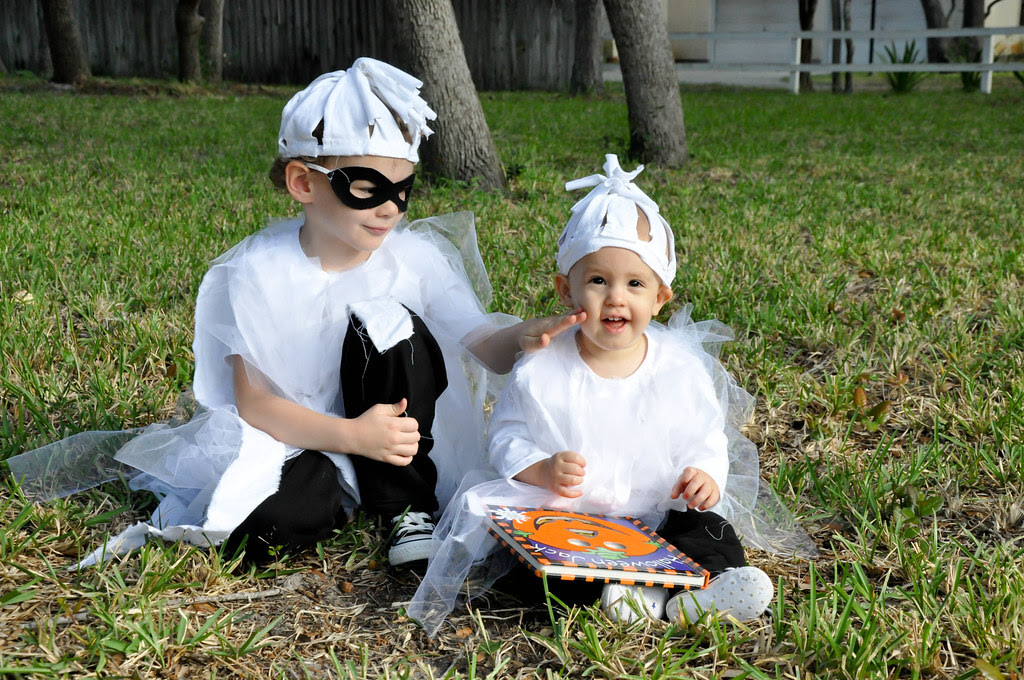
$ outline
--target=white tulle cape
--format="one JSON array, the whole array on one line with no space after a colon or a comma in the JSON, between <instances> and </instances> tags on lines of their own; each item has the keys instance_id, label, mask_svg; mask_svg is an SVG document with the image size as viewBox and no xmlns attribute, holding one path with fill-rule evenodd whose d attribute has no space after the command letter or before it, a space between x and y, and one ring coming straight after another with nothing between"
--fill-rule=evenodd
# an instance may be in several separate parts
<instances>
[{"instance_id":1,"label":"white tulle cape","mask_svg":"<svg viewBox=\"0 0 1024 680\"><path fill-rule=\"evenodd\" d=\"M435 635L462 593L472 597L481 593L512 566L513 560L487 532L484 504L555 507L637 517L656 528L670 509L685 510L685 500L670 498L671 487L684 468L691 465L707 471L718 483L724 494L713 510L729 519L747 546L785 554L812 556L817 549L768 486L760 481L757 448L739 432L750 416L754 399L737 385L716 358L718 344L731 338L731 332L717 321L691 323L689 306L672 316L667 328L653 323L648 330L648 353L641 367L629 378L609 380L596 376L581 360L571 332L553 340L550 348L527 357L516 366L491 418L489 440L492 464L502 475L488 481L481 472L469 476L440 519L427 572L408 609L409 616L419 621L430 636ZM587 461L582 497L570 500L510 478L522 469L563 449L579 452Z\"/></svg>"},{"instance_id":2,"label":"white tulle cape","mask_svg":"<svg viewBox=\"0 0 1024 680\"><path fill-rule=\"evenodd\" d=\"M477 248L472 213L457 213L400 225L361 266L342 272L327 272L304 254L298 240L301 218L277 223L249 237L214 261L200 288L196 306L194 395L200 406L190 421L179 425L160 424L126 432L86 432L9 459L8 463L27 496L40 500L64 496L124 474L133 488L153 491L161 500L150 521L130 527L82 561L83 565L138 547L149 535L203 545L221 542L257 505L276 490L284 461L299 452L241 420L234 405L230 356L241 355L250 371L250 378L279 395L321 413L344 415L339 394L339 364L350 312L358 309L363 320L382 329L383 342L394 342L393 314L400 303L421 316L442 347L450 384L437 403L432 456L440 470L437 494L443 508L468 470L486 469L483 412L487 373L463 348L518 319L484 312L491 291ZM344 454L330 453L353 508L359 504L359 491L350 461ZM373 319L373 310L383 310L381 319Z\"/></svg>"}]
</instances>

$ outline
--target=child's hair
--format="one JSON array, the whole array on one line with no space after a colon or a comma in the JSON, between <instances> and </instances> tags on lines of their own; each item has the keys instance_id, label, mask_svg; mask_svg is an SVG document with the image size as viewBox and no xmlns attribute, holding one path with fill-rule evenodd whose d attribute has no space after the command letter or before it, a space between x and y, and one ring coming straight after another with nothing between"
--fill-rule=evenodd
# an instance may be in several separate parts
<instances>
[{"instance_id":1,"label":"child's hair","mask_svg":"<svg viewBox=\"0 0 1024 680\"><path fill-rule=\"evenodd\" d=\"M676 263L673 234L669 225L660 214L657 204L631 181L643 170L642 165L629 174L620 168L616 154L608 154L604 165L605 175L595 175L565 183L567 190L593 186L592 191L572 208L572 215L558 240L557 264L561 273L567 275L574 264L587 255L605 247L617 247L635 252L655 273L666 287L670 287L675 275ZM643 238L639 232L639 215L645 216L649 225L648 238Z\"/></svg>"}]
</instances>

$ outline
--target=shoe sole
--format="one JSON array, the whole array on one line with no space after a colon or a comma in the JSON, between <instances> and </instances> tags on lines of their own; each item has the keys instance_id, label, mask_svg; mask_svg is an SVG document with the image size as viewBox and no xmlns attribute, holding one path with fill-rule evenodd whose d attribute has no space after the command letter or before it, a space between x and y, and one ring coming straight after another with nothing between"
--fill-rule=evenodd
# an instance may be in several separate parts
<instances>
[{"instance_id":1,"label":"shoe sole","mask_svg":"<svg viewBox=\"0 0 1024 680\"><path fill-rule=\"evenodd\" d=\"M429 536L424 538L412 540L403 544L394 546L389 550L388 557L390 564L394 566L398 566L416 562L426 561L430 557L432 540Z\"/></svg>"},{"instance_id":2,"label":"shoe sole","mask_svg":"<svg viewBox=\"0 0 1024 680\"><path fill-rule=\"evenodd\" d=\"M715 610L723 617L731 617L741 622L754 620L764 613L774 596L774 587L769 577L762 571L752 568L742 568L726 572L717 578L720 582L711 586L708 591L695 591L682 593L671 600L666 607L668 618L674 621L683 621L684 609L690 622L696 621L703 612ZM704 601L709 597L715 597L710 601ZM682 598L690 598L688 602Z\"/></svg>"}]
</instances>

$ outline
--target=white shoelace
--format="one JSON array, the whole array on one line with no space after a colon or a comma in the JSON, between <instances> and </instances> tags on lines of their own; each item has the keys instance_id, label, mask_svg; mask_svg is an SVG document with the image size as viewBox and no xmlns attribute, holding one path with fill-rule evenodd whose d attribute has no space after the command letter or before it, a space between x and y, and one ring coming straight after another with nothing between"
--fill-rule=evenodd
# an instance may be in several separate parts
<instances>
[{"instance_id":1,"label":"white shoelace","mask_svg":"<svg viewBox=\"0 0 1024 680\"><path fill-rule=\"evenodd\" d=\"M425 512L408 512L403 516L394 518L400 522L396 530L396 537L400 537L410 533L423 532L432 533L435 527L430 514Z\"/></svg>"}]
</instances>

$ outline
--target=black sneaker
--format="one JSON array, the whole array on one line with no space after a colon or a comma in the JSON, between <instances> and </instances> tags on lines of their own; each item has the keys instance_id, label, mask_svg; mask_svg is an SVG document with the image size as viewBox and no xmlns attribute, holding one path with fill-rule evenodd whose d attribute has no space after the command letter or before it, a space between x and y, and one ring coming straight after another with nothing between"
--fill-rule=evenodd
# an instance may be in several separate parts
<instances>
[{"instance_id":1,"label":"black sneaker","mask_svg":"<svg viewBox=\"0 0 1024 680\"><path fill-rule=\"evenodd\" d=\"M389 544L388 558L391 565L396 566L425 561L430 557L433 533L435 526L431 514L424 512L414 512L410 511L392 518L392 532Z\"/></svg>"}]
</instances>

